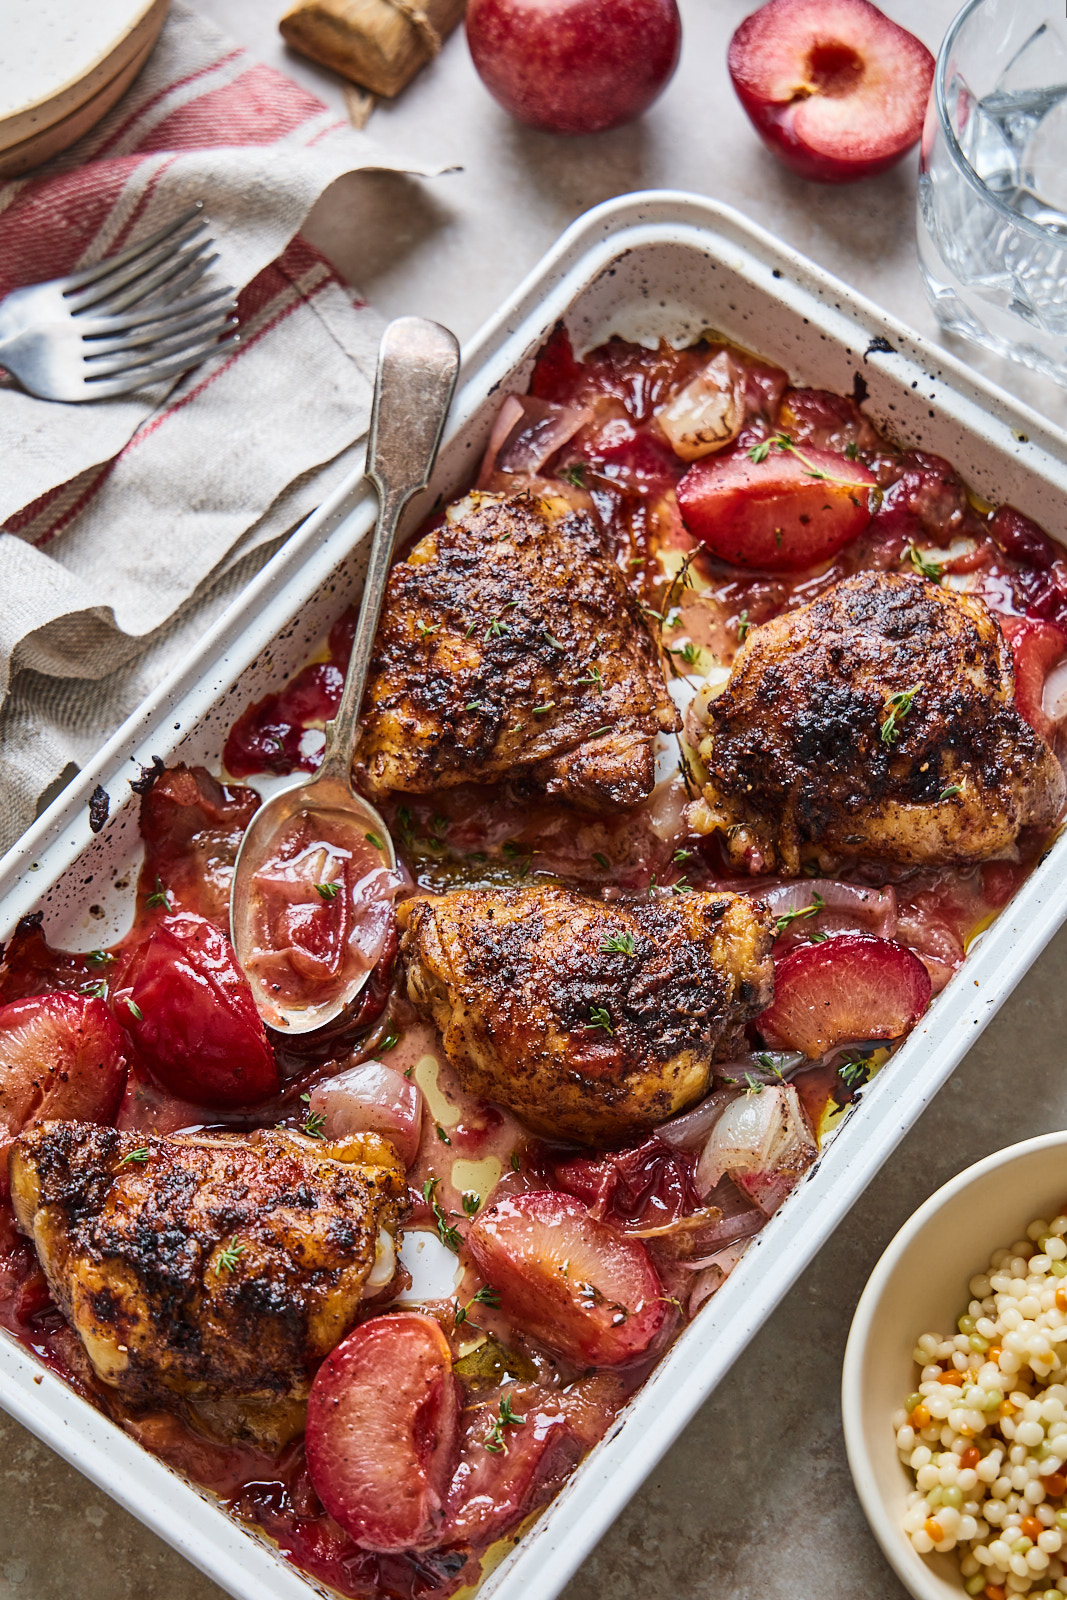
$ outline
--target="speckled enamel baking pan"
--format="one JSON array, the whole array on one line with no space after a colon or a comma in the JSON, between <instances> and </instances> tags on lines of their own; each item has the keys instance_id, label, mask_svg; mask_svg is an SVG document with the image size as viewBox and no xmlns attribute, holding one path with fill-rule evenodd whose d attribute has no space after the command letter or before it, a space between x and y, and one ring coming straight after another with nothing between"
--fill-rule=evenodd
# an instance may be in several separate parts
<instances>
[{"instance_id":1,"label":"speckled enamel baking pan","mask_svg":"<svg viewBox=\"0 0 1067 1600\"><path fill-rule=\"evenodd\" d=\"M458 490L478 460L502 391L524 388L535 350L560 316L582 348L614 332L633 338L691 338L710 327L787 368L799 382L850 394L859 373L873 421L902 443L918 443L951 459L971 485L994 501L1007 500L1067 541L1067 437L726 207L685 195L659 191L610 202L580 218L465 352L463 378L433 484L411 517ZM806 1179L752 1244L726 1284L689 1326L607 1436L480 1591L483 1600L552 1600L833 1230L1067 915L1067 834L1052 848L882 1074L866 1091ZM0 939L25 912L41 909L52 942L87 949L111 942L129 926L138 851L137 802L127 783L155 756L218 765L224 734L241 708L295 671L336 614L359 593L363 541L373 517L373 501L354 479L305 524L205 638L199 650L109 742L96 764L62 795L0 865ZM0 1334L0 1404L240 1600L297 1600L319 1590L204 1495L141 1449L12 1340ZM90 833L87 800L99 783L110 795L111 819L99 835Z\"/></svg>"}]
</instances>

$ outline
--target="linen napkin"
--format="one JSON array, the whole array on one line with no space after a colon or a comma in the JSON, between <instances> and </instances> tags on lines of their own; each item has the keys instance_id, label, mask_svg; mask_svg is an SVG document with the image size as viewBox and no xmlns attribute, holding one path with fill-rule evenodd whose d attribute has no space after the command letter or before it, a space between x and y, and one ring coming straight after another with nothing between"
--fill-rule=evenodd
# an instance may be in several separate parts
<instances>
[{"instance_id":1,"label":"linen napkin","mask_svg":"<svg viewBox=\"0 0 1067 1600\"><path fill-rule=\"evenodd\" d=\"M8 848L33 817L40 795L91 755L296 525L346 475L368 420L380 320L296 232L313 202L339 175L361 168L432 171L389 156L286 77L254 60L178 0L143 72L108 116L80 142L25 179L0 183L0 292L79 269L150 233L200 198L221 259L206 283L237 285L241 340L178 381L109 401L67 405L33 399L4 379L0 389L0 850Z\"/></svg>"}]
</instances>

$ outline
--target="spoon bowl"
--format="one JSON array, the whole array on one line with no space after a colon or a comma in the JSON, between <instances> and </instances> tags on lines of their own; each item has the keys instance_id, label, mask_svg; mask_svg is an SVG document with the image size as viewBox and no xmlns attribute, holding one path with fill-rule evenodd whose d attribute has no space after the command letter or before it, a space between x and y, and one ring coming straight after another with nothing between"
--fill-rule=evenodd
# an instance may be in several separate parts
<instances>
[{"instance_id":1,"label":"spoon bowl","mask_svg":"<svg viewBox=\"0 0 1067 1600\"><path fill-rule=\"evenodd\" d=\"M230 909L231 940L265 1024L284 1035L308 1034L336 1023L352 1012L388 938L400 883L392 839L380 812L352 788L351 765L359 734L359 715L400 517L408 500L428 483L458 373L459 351L453 335L434 322L407 316L387 326L380 347L367 451L367 476L378 488L379 512L345 683L335 717L327 726L322 762L315 775L299 778L263 804L247 829L235 862Z\"/></svg>"}]
</instances>

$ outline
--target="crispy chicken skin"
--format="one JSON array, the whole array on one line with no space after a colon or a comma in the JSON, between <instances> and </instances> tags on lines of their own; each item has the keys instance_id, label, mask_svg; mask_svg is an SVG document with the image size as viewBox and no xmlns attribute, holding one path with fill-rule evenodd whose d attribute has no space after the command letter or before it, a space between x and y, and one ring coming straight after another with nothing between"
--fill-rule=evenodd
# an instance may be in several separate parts
<instances>
[{"instance_id":1,"label":"crispy chicken skin","mask_svg":"<svg viewBox=\"0 0 1067 1600\"><path fill-rule=\"evenodd\" d=\"M10 1156L12 1197L19 1226L33 1241L54 1298L79 1336L98 1378L135 1400L181 1399L209 1414L224 1409L227 1431L277 1437L280 1412L297 1426L315 1366L353 1326L377 1255L387 1271L393 1251L378 1233L395 1235L406 1209L406 1175L390 1144L370 1133L327 1144L273 1129L245 1136L201 1134L161 1138L75 1122L51 1122L18 1137Z\"/></svg>"},{"instance_id":2,"label":"crispy chicken skin","mask_svg":"<svg viewBox=\"0 0 1067 1600\"><path fill-rule=\"evenodd\" d=\"M451 508L443 524L426 535L392 570L366 693L356 774L372 798L391 791L422 793L467 782L490 782L516 777L592 811L632 807L645 799L653 786L655 736L679 726L653 646L636 605L591 519L565 502L524 493L511 497L472 494Z\"/></svg>"},{"instance_id":3,"label":"crispy chicken skin","mask_svg":"<svg viewBox=\"0 0 1067 1600\"><path fill-rule=\"evenodd\" d=\"M512 1108L535 1131L594 1144L616 1142L629 1133L653 1127L696 1101L707 1089L712 1063L739 1053L742 1027L771 1001L773 922L762 907L739 895L698 893L669 900L601 903L564 888L536 887L521 890L467 891L409 899L399 908L408 997L437 1024L449 1059L468 1090Z\"/></svg>"},{"instance_id":4,"label":"crispy chicken skin","mask_svg":"<svg viewBox=\"0 0 1067 1600\"><path fill-rule=\"evenodd\" d=\"M707 775L702 800L691 809L691 821L700 831L724 830L729 859L741 870L797 875L809 861L829 871L845 859L866 856L912 865L967 864L1010 853L1022 825L1050 825L1060 815L1065 797L1064 774L1054 754L1015 709L1012 655L994 618L979 598L935 585L916 576L864 571L835 585L811 603L752 630L738 654L726 690L707 707L705 725L689 727Z\"/></svg>"}]
</instances>

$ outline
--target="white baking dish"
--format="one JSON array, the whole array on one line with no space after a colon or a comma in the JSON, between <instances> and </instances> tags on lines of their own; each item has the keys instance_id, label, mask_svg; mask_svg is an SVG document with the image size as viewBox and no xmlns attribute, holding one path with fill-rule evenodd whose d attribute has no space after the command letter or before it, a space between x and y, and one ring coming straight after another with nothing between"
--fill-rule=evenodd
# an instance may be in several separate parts
<instances>
[{"instance_id":1,"label":"white baking dish","mask_svg":"<svg viewBox=\"0 0 1067 1600\"><path fill-rule=\"evenodd\" d=\"M728 209L692 196L660 192L610 201L579 220L465 352L463 379L433 484L412 517L423 515L434 497L452 495L476 465L503 388L523 389L534 352L561 315L583 348L614 331L637 338L692 338L709 326L787 367L800 382L849 393L858 372L869 389L869 414L899 441L920 443L952 460L973 487L996 501L1009 500L1061 538L1067 538L1067 437ZM482 1600L551 1600L734 1361L1067 915L1067 836L1056 843L882 1075L868 1088L807 1179L755 1241L722 1290L702 1309L599 1447L481 1589ZM90 949L119 936L131 918L131 868L138 858L137 801L125 781L154 756L217 765L225 732L242 707L293 671L362 582L361 544L374 512L369 496L353 480L308 521L208 635L195 655L110 741L95 766L60 798L0 865L0 937L6 937L21 914L40 908L52 942ZM293 1599L318 1589L74 1394L11 1339L0 1337L0 1404L225 1588L243 1600ZM112 819L98 837L89 832L87 798L99 782L111 796Z\"/></svg>"}]
</instances>

